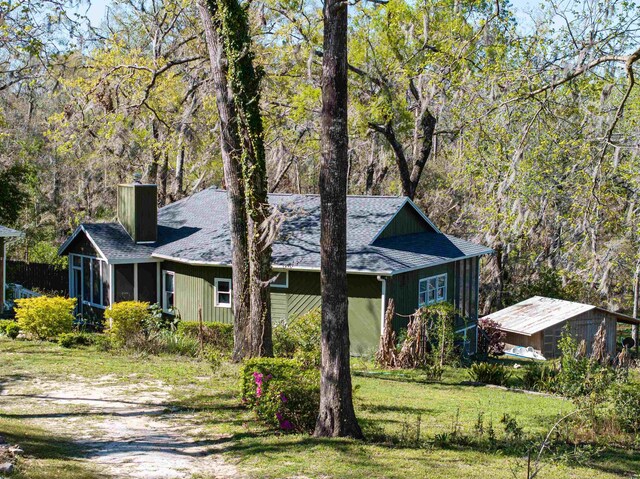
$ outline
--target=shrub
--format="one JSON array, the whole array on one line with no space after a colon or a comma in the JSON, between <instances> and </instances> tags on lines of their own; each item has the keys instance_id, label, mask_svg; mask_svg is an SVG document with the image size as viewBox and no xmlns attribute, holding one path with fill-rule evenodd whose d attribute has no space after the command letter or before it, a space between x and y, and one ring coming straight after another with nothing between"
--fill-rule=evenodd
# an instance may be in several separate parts
<instances>
[{"instance_id":1,"label":"shrub","mask_svg":"<svg viewBox=\"0 0 640 479\"><path fill-rule=\"evenodd\" d=\"M150 318L149 306L149 302L127 301L113 304L111 308L105 311L105 318L110 321L108 333L116 344L122 346L126 345L128 341L133 341L136 336L144 332L145 322Z\"/></svg>"},{"instance_id":2,"label":"shrub","mask_svg":"<svg viewBox=\"0 0 640 479\"><path fill-rule=\"evenodd\" d=\"M52 339L63 333L71 332L73 325L73 312L76 302L76 298L52 297L41 296L39 297L20 299L16 300L16 315L20 329L25 332L39 339Z\"/></svg>"},{"instance_id":3,"label":"shrub","mask_svg":"<svg viewBox=\"0 0 640 479\"><path fill-rule=\"evenodd\" d=\"M320 350L321 336L321 314L320 309L314 309L296 318L292 318L287 321L277 324L273 330L273 339L274 353L277 357L290 358L294 358L306 365L311 366L319 366L321 354Z\"/></svg>"},{"instance_id":4,"label":"shrub","mask_svg":"<svg viewBox=\"0 0 640 479\"><path fill-rule=\"evenodd\" d=\"M478 321L478 344L477 349L479 354L483 356L498 356L503 354L505 346L504 340L507 334L500 329L498 323L494 321L486 319L482 319Z\"/></svg>"},{"instance_id":5,"label":"shrub","mask_svg":"<svg viewBox=\"0 0 640 479\"><path fill-rule=\"evenodd\" d=\"M5 330L5 335L11 339L16 339L20 333L20 328L18 324L13 321L9 323L11 324L6 325Z\"/></svg>"},{"instance_id":6,"label":"shrub","mask_svg":"<svg viewBox=\"0 0 640 479\"><path fill-rule=\"evenodd\" d=\"M615 418L620 428L625 431L637 435L640 430L640 384L636 382L630 382L628 383L617 383L613 385L610 391L610 401L612 405Z\"/></svg>"},{"instance_id":7,"label":"shrub","mask_svg":"<svg viewBox=\"0 0 640 479\"><path fill-rule=\"evenodd\" d=\"M154 354L171 354L192 357L198 356L200 349L199 343L195 338L170 331L162 331L156 336L152 337L147 341L150 343L151 347L148 352Z\"/></svg>"},{"instance_id":8,"label":"shrub","mask_svg":"<svg viewBox=\"0 0 640 479\"><path fill-rule=\"evenodd\" d=\"M218 350L228 352L232 351L234 342L233 329L233 324L215 322L203 323L203 341L205 345L210 346ZM200 327L198 322L194 321L183 321L178 324L177 328L177 332L186 336L199 339L200 335Z\"/></svg>"},{"instance_id":9,"label":"shrub","mask_svg":"<svg viewBox=\"0 0 640 479\"><path fill-rule=\"evenodd\" d=\"M14 321L9 319L0 319L0 334L6 334L6 330L5 329L8 324L13 323L14 323Z\"/></svg>"},{"instance_id":10,"label":"shrub","mask_svg":"<svg viewBox=\"0 0 640 479\"><path fill-rule=\"evenodd\" d=\"M528 390L552 392L555 392L557 388L556 382L556 378L558 374L558 370L551 366L545 363L539 363L535 362L527 365L525 368L522 378L523 388Z\"/></svg>"},{"instance_id":11,"label":"shrub","mask_svg":"<svg viewBox=\"0 0 640 479\"><path fill-rule=\"evenodd\" d=\"M105 352L113 349L113 342L111 336L99 334L94 336L93 340L97 350Z\"/></svg>"},{"instance_id":12,"label":"shrub","mask_svg":"<svg viewBox=\"0 0 640 479\"><path fill-rule=\"evenodd\" d=\"M69 333L64 333L58 336L58 342L61 346L66 348L70 348L78 346L87 346L93 344L94 340L93 336L87 333L81 332L73 332Z\"/></svg>"},{"instance_id":13,"label":"shrub","mask_svg":"<svg viewBox=\"0 0 640 479\"><path fill-rule=\"evenodd\" d=\"M144 321L143 327L147 333L162 331L176 331L176 330L180 323L180 317L177 315L171 315L165 314L162 308L159 304L155 303L150 305L148 309L149 313L147 317Z\"/></svg>"},{"instance_id":14,"label":"shrub","mask_svg":"<svg viewBox=\"0 0 640 479\"><path fill-rule=\"evenodd\" d=\"M558 344L562 354L559 372L556 378L555 384L558 392L565 396L574 398L588 395L599 396L618 378L615 370L607 365L602 365L598 362L586 357L584 342L580 344L570 335L568 331L564 329Z\"/></svg>"},{"instance_id":15,"label":"shrub","mask_svg":"<svg viewBox=\"0 0 640 479\"><path fill-rule=\"evenodd\" d=\"M179 355L191 357L197 357L200 351L200 345L198 340L192 337L183 335L172 331L162 331L147 335L143 329L134 333L127 338L125 342L116 341L116 345L130 350L142 353L155 355L166 354Z\"/></svg>"},{"instance_id":16,"label":"shrub","mask_svg":"<svg viewBox=\"0 0 640 479\"><path fill-rule=\"evenodd\" d=\"M224 358L224 354L219 350L209 346L205 352L205 358L209 364L211 368L214 373L218 371L222 365Z\"/></svg>"},{"instance_id":17,"label":"shrub","mask_svg":"<svg viewBox=\"0 0 640 479\"><path fill-rule=\"evenodd\" d=\"M511 374L505 366L497 363L474 363L471 367L469 374L474 381L486 384L502 385L506 385L511 376Z\"/></svg>"},{"instance_id":18,"label":"shrub","mask_svg":"<svg viewBox=\"0 0 640 479\"><path fill-rule=\"evenodd\" d=\"M301 363L293 359L277 358L259 358L248 360L244 365L241 371L241 385L243 402L249 407L255 411L259 418L272 426L286 431L311 432L315 426L319 407L319 371L315 369L304 369Z\"/></svg>"}]
</instances>

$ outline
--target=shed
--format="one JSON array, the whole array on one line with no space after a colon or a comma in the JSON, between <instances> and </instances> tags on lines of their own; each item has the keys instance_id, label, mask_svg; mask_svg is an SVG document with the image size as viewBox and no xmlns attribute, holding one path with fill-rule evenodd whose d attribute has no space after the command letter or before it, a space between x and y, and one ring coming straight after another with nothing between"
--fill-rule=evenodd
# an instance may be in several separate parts
<instances>
[{"instance_id":1,"label":"shed","mask_svg":"<svg viewBox=\"0 0 640 479\"><path fill-rule=\"evenodd\" d=\"M594 337L601 323L605 320L606 330L607 351L612 357L616 352L616 339L617 323L639 324L640 322L632 317L591 305L539 296L535 296L526 300L486 316L482 319L494 320L506 334L505 342L507 347L516 346L530 346L548 358L554 358L560 355L558 344L563 329L567 326L571 334L579 341L584 340L586 344L587 354L591 353Z\"/></svg>"},{"instance_id":2,"label":"shed","mask_svg":"<svg viewBox=\"0 0 640 479\"><path fill-rule=\"evenodd\" d=\"M0 225L0 314L3 312L5 300L6 270L6 245L10 240L24 236L22 232L5 227Z\"/></svg>"}]
</instances>

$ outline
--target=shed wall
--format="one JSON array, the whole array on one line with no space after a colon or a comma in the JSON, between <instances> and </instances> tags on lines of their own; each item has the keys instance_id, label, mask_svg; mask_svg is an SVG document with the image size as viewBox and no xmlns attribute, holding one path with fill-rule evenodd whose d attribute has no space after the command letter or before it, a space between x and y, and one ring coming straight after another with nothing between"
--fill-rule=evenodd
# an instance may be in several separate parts
<instances>
[{"instance_id":1,"label":"shed wall","mask_svg":"<svg viewBox=\"0 0 640 479\"><path fill-rule=\"evenodd\" d=\"M531 346L542 354L548 359L559 358L561 354L558 344L565 326L569 325L569 332L578 342L585 341L587 355L591 354L595 335L598 330L604 318L606 326L606 338L608 354L613 357L616 353L616 320L614 316L606 312L597 310L591 310L556 324L531 336L514 333L508 333L505 342L508 346Z\"/></svg>"}]
</instances>

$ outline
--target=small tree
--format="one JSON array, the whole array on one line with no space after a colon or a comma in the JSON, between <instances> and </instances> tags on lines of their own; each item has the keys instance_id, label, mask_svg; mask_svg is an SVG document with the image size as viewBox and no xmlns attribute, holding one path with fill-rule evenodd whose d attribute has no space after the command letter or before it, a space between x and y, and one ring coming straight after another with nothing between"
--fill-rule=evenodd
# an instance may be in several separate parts
<instances>
[{"instance_id":1,"label":"small tree","mask_svg":"<svg viewBox=\"0 0 640 479\"><path fill-rule=\"evenodd\" d=\"M500 329L499 325L497 322L487 319L480 319L478 323L479 332L477 350L479 354L485 357L488 356L498 356L504 353L506 333Z\"/></svg>"}]
</instances>

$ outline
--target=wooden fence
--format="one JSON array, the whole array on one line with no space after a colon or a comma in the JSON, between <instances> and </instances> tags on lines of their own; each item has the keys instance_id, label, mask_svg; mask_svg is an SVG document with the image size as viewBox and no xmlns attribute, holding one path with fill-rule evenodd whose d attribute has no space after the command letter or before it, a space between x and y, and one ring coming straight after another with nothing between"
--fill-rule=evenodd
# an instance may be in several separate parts
<instances>
[{"instance_id":1,"label":"wooden fence","mask_svg":"<svg viewBox=\"0 0 640 479\"><path fill-rule=\"evenodd\" d=\"M6 265L7 283L17 283L28 289L42 291L48 293L54 293L67 296L69 292L68 275L67 269L56 268L52 265L44 263L29 263L9 260Z\"/></svg>"}]
</instances>

